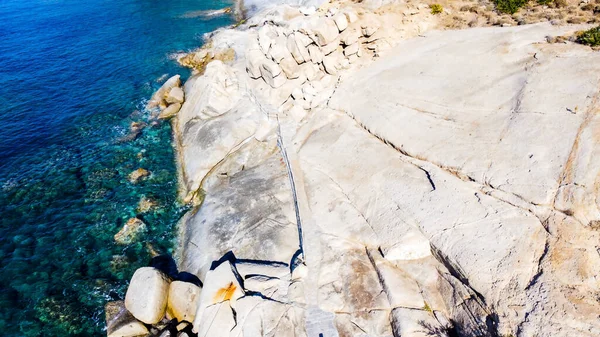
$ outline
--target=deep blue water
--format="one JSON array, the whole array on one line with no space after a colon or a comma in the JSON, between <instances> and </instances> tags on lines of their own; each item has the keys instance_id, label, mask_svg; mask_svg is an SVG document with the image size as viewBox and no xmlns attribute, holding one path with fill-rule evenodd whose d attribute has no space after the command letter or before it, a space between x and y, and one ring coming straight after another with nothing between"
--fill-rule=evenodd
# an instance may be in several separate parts
<instances>
[{"instance_id":1,"label":"deep blue water","mask_svg":"<svg viewBox=\"0 0 600 337\"><path fill-rule=\"evenodd\" d=\"M172 253L175 226L184 209L177 201L176 171L169 123L153 123L143 103L168 75L180 74L187 77L188 71L178 67L169 55L201 46L203 34L233 22L231 17L201 17L189 14L196 11L221 8L231 5L230 0L85 0L0 0L0 336L97 336L105 334L103 306L106 301L123 297L126 284L135 269L148 263L153 251L163 254ZM143 220L149 228L137 241L125 246L116 245L112 236L134 215ZM141 167L153 172L149 178L137 184L131 184L126 177L130 172ZM153 200L156 206L144 213L136 208L142 197ZM137 137L127 138L132 121L146 125Z\"/></svg>"}]
</instances>

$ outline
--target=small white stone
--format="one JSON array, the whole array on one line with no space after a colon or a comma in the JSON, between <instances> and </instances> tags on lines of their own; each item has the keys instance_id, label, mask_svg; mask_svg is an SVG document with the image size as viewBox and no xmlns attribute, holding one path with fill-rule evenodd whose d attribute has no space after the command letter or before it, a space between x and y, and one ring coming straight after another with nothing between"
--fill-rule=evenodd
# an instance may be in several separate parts
<instances>
[{"instance_id":1,"label":"small white stone","mask_svg":"<svg viewBox=\"0 0 600 337\"><path fill-rule=\"evenodd\" d=\"M256 79L262 76L260 69L263 62L267 60L262 52L258 50L253 49L248 51L246 55L246 68L247 72L251 78Z\"/></svg>"},{"instance_id":2,"label":"small white stone","mask_svg":"<svg viewBox=\"0 0 600 337\"><path fill-rule=\"evenodd\" d=\"M361 26L362 30L362 34L366 37L368 37L374 34L379 28L379 23L372 19L370 20L366 20Z\"/></svg>"},{"instance_id":3,"label":"small white stone","mask_svg":"<svg viewBox=\"0 0 600 337\"><path fill-rule=\"evenodd\" d=\"M288 112L291 117L297 122L298 122L302 121L307 114L307 111L304 109L299 105L293 105L291 109Z\"/></svg>"},{"instance_id":4,"label":"small white stone","mask_svg":"<svg viewBox=\"0 0 600 337\"><path fill-rule=\"evenodd\" d=\"M289 51L298 64L301 64L311 59L308 50L304 44L303 37L302 39L303 34L298 32L294 32L296 33L290 34L287 38L287 47Z\"/></svg>"},{"instance_id":5,"label":"small white stone","mask_svg":"<svg viewBox=\"0 0 600 337\"><path fill-rule=\"evenodd\" d=\"M333 54L331 55L325 56L323 60L323 65L326 72L331 75L336 75L337 73L339 63L339 59L337 55Z\"/></svg>"},{"instance_id":6,"label":"small white stone","mask_svg":"<svg viewBox=\"0 0 600 337\"><path fill-rule=\"evenodd\" d=\"M308 49L311 59L311 61L314 63L318 63L322 62L324 56L319 47L313 44L308 47Z\"/></svg>"},{"instance_id":7,"label":"small white stone","mask_svg":"<svg viewBox=\"0 0 600 337\"><path fill-rule=\"evenodd\" d=\"M340 39L338 36L336 39L327 45L322 47L321 46L321 51L323 54L324 55L328 55L337 50L340 46Z\"/></svg>"},{"instance_id":8,"label":"small white stone","mask_svg":"<svg viewBox=\"0 0 600 337\"><path fill-rule=\"evenodd\" d=\"M303 92L301 88L295 87L291 94L291 96L296 100L301 100L305 97L304 96Z\"/></svg>"},{"instance_id":9,"label":"small white stone","mask_svg":"<svg viewBox=\"0 0 600 337\"><path fill-rule=\"evenodd\" d=\"M262 63L260 69L262 76L266 83L270 85L271 87L276 88L282 85L285 81L285 76L279 76L282 72L281 67L275 62L270 60L266 60L266 61Z\"/></svg>"},{"instance_id":10,"label":"small white stone","mask_svg":"<svg viewBox=\"0 0 600 337\"><path fill-rule=\"evenodd\" d=\"M348 59L346 58L342 59L342 60L340 64L341 68L346 69L348 69L350 67L350 63Z\"/></svg>"},{"instance_id":11,"label":"small white stone","mask_svg":"<svg viewBox=\"0 0 600 337\"><path fill-rule=\"evenodd\" d=\"M259 29L258 32L258 43L263 54L266 55L269 51L271 45L273 41L277 36L277 34L274 30L270 25L265 25Z\"/></svg>"},{"instance_id":12,"label":"small white stone","mask_svg":"<svg viewBox=\"0 0 600 337\"><path fill-rule=\"evenodd\" d=\"M301 69L301 68L291 55L290 56L285 58L281 60L280 64L279 64L282 70L288 79L295 79L300 77Z\"/></svg>"},{"instance_id":13,"label":"small white stone","mask_svg":"<svg viewBox=\"0 0 600 337\"><path fill-rule=\"evenodd\" d=\"M172 104L171 104L162 111L161 112L158 117L160 119L169 119L175 116L180 110L183 104L179 103L174 103Z\"/></svg>"},{"instance_id":14,"label":"small white stone","mask_svg":"<svg viewBox=\"0 0 600 337\"><path fill-rule=\"evenodd\" d=\"M347 57L354 54L357 54L359 49L359 43L357 42L348 46L344 49L344 55Z\"/></svg>"},{"instance_id":15,"label":"small white stone","mask_svg":"<svg viewBox=\"0 0 600 337\"><path fill-rule=\"evenodd\" d=\"M317 92L312 85L313 84L307 83L304 86L303 84L302 90L304 98L307 99L307 96L311 97L315 97L313 96L316 95Z\"/></svg>"},{"instance_id":16,"label":"small white stone","mask_svg":"<svg viewBox=\"0 0 600 337\"><path fill-rule=\"evenodd\" d=\"M303 15L307 16L315 14L317 10L315 6L311 6L307 7L300 7L299 10Z\"/></svg>"},{"instance_id":17,"label":"small white stone","mask_svg":"<svg viewBox=\"0 0 600 337\"><path fill-rule=\"evenodd\" d=\"M344 12L344 14L346 17L349 23L353 23L359 20L357 13L353 10L348 10Z\"/></svg>"},{"instance_id":18,"label":"small white stone","mask_svg":"<svg viewBox=\"0 0 600 337\"><path fill-rule=\"evenodd\" d=\"M350 28L346 30L341 34L340 35L340 40L342 44L346 45L350 45L355 43L358 42L359 38L362 34L355 28Z\"/></svg>"},{"instance_id":19,"label":"small white stone","mask_svg":"<svg viewBox=\"0 0 600 337\"><path fill-rule=\"evenodd\" d=\"M333 19L340 32L344 31L348 26L348 22L347 18L343 13L342 15L341 13L334 16L333 15Z\"/></svg>"},{"instance_id":20,"label":"small white stone","mask_svg":"<svg viewBox=\"0 0 600 337\"><path fill-rule=\"evenodd\" d=\"M320 72L319 66L311 62L308 62L301 65L300 74L309 81L311 81L317 78Z\"/></svg>"},{"instance_id":21,"label":"small white stone","mask_svg":"<svg viewBox=\"0 0 600 337\"><path fill-rule=\"evenodd\" d=\"M177 318L179 322L184 321L193 322L195 317L196 311L200 296L201 289L196 285L191 283L179 281L172 281L169 287L167 311L171 317Z\"/></svg>"},{"instance_id":22,"label":"small white stone","mask_svg":"<svg viewBox=\"0 0 600 337\"><path fill-rule=\"evenodd\" d=\"M269 55L275 62L280 63L281 60L288 56L291 56L290 52L287 47L286 44L287 44L287 40L286 36L282 35L278 37L277 37L271 45L271 47L269 50Z\"/></svg>"}]
</instances>

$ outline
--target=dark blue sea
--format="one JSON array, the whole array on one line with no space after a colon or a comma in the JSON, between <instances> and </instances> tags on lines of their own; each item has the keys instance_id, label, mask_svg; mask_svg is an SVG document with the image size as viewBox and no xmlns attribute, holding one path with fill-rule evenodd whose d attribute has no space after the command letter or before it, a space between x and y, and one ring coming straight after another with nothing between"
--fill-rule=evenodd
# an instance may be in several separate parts
<instances>
[{"instance_id":1,"label":"dark blue sea","mask_svg":"<svg viewBox=\"0 0 600 337\"><path fill-rule=\"evenodd\" d=\"M197 12L231 6L230 0L0 0L0 336L100 336L105 334L103 307L106 301L123 298L126 285L134 270L147 264L153 254L170 254L173 249L177 222L185 209L177 200L176 170L169 123L153 123L143 104L168 76L181 73L184 78L190 73L177 65L172 55L199 47L204 33L232 23L234 19L228 16L204 17ZM117 245L112 238L128 219L137 216L147 224L147 230L139 239L128 245ZM127 176L137 168L149 169L151 176L136 184L129 183ZM148 210L139 210L138 205L143 198L154 205ZM141 130L137 135L129 130L132 123L139 123Z\"/></svg>"}]
</instances>

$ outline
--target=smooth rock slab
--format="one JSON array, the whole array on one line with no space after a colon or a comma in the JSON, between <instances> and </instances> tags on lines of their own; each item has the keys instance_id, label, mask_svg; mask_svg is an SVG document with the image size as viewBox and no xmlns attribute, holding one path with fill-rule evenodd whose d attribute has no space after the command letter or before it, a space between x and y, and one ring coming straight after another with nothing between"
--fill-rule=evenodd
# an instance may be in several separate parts
<instances>
[{"instance_id":1,"label":"smooth rock slab","mask_svg":"<svg viewBox=\"0 0 600 337\"><path fill-rule=\"evenodd\" d=\"M153 324L157 323L164 317L167 305L167 300L170 278L160 271L152 267L142 267L135 272L129 284L125 298L125 306L134 317L147 324Z\"/></svg>"}]
</instances>

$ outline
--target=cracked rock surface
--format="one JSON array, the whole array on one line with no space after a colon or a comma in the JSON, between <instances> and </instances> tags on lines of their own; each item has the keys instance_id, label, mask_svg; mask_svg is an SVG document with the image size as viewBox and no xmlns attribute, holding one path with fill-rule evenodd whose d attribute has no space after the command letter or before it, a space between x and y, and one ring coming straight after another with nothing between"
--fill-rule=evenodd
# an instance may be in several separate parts
<instances>
[{"instance_id":1,"label":"cracked rock surface","mask_svg":"<svg viewBox=\"0 0 600 337\"><path fill-rule=\"evenodd\" d=\"M180 222L179 268L198 276L203 283L193 331L205 336L600 336L598 293L600 206L597 201L600 164L600 54L580 45L546 43L546 36L561 36L582 27L545 24L428 32L435 25L428 9L412 9L409 22L402 11L373 12L357 6L336 7L330 4L313 13L288 7L272 9L252 18L234 34L225 29L211 37L214 52L236 46L233 62L214 61L185 84L185 101L173 122L181 172L182 195L196 206Z\"/></svg>"}]
</instances>

